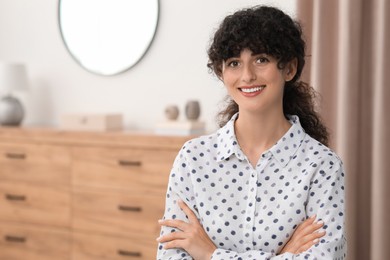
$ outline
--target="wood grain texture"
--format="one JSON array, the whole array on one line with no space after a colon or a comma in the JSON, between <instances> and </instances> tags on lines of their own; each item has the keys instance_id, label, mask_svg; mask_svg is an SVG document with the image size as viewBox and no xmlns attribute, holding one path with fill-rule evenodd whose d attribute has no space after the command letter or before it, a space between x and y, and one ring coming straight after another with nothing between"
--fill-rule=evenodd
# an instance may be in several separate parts
<instances>
[{"instance_id":1,"label":"wood grain texture","mask_svg":"<svg viewBox=\"0 0 390 260\"><path fill-rule=\"evenodd\" d=\"M37 227L33 225L29 225L13 222L0 222L0 259L9 260L13 259L22 260L70 260L71 240L69 230L62 229L48 228L41 226Z\"/></svg>"},{"instance_id":2,"label":"wood grain texture","mask_svg":"<svg viewBox=\"0 0 390 260\"><path fill-rule=\"evenodd\" d=\"M70 184L70 171L71 163L70 152L68 148L54 145L22 143L13 143L1 140L0 147L0 179L24 181L32 181L42 183Z\"/></svg>"},{"instance_id":3,"label":"wood grain texture","mask_svg":"<svg viewBox=\"0 0 390 260\"><path fill-rule=\"evenodd\" d=\"M70 227L70 210L71 196L69 188L70 187L54 185L49 186L22 182L0 181L0 203L1 207L0 214L0 220L13 221L19 221L24 223L39 224L60 227Z\"/></svg>"},{"instance_id":4,"label":"wood grain texture","mask_svg":"<svg viewBox=\"0 0 390 260\"><path fill-rule=\"evenodd\" d=\"M102 187L108 187L121 189L125 189L129 192L134 193L157 193L160 195L165 194L170 170L177 151L144 149L105 148L89 147L75 147L73 150L73 184L76 185Z\"/></svg>"},{"instance_id":5,"label":"wood grain texture","mask_svg":"<svg viewBox=\"0 0 390 260\"><path fill-rule=\"evenodd\" d=\"M159 234L160 228L156 221L163 216L168 178L175 157L181 147L190 137L159 136L151 134L122 132L80 132L40 128L26 128L0 127L0 259L24 260L69 259L75 260L124 259L155 259L157 247L156 238Z\"/></svg>"},{"instance_id":6,"label":"wood grain texture","mask_svg":"<svg viewBox=\"0 0 390 260\"><path fill-rule=\"evenodd\" d=\"M128 147L139 148L160 149L177 151L185 142L195 136L166 136L156 135L151 132L121 131L104 132L82 131L71 131L49 128L35 128L13 127L4 127L0 127L0 140L7 140L14 143L22 142L23 143L27 142L44 143L56 144L72 146L73 145L99 146L110 147Z\"/></svg>"},{"instance_id":7,"label":"wood grain texture","mask_svg":"<svg viewBox=\"0 0 390 260\"><path fill-rule=\"evenodd\" d=\"M134 195L124 192L120 192L113 190L105 190L79 187L73 191L73 202L72 213L73 211L72 225L73 229L82 230L91 232L125 236L137 234L141 236L146 236L153 239L158 237L160 228L157 222L163 216L165 201L165 196L157 196L144 193Z\"/></svg>"},{"instance_id":8,"label":"wood grain texture","mask_svg":"<svg viewBox=\"0 0 390 260\"><path fill-rule=\"evenodd\" d=\"M89 260L147 260L156 259L157 245L154 238L153 240L148 237L144 237L139 235L135 236L130 235L126 237L110 236L105 236L78 232L74 232L73 236L72 259Z\"/></svg>"}]
</instances>

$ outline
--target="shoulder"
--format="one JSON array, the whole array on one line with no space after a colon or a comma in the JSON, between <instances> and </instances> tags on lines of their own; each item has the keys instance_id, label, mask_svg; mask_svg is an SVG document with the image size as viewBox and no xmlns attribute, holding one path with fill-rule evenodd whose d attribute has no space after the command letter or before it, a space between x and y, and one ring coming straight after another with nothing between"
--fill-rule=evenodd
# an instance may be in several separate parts
<instances>
[{"instance_id":1,"label":"shoulder","mask_svg":"<svg viewBox=\"0 0 390 260\"><path fill-rule=\"evenodd\" d=\"M338 169L343 168L343 162L339 155L332 149L313 138L309 135L307 133L303 141L302 147L309 157L313 159L315 163L318 163L325 166L326 165L332 168Z\"/></svg>"},{"instance_id":2,"label":"shoulder","mask_svg":"<svg viewBox=\"0 0 390 260\"><path fill-rule=\"evenodd\" d=\"M194 150L201 149L211 152L213 150L217 150L222 147L229 145L229 140L235 139L234 126L234 122L238 115L237 112L225 125L214 132L210 134L197 137L189 140L184 144L182 148L182 152L190 153Z\"/></svg>"},{"instance_id":3,"label":"shoulder","mask_svg":"<svg viewBox=\"0 0 390 260\"><path fill-rule=\"evenodd\" d=\"M200 136L190 139L183 144L176 157L174 163L174 168L187 168L191 165L197 164L201 164L207 159L214 153L213 146L217 143L218 137L217 132L214 133Z\"/></svg>"},{"instance_id":4,"label":"shoulder","mask_svg":"<svg viewBox=\"0 0 390 260\"><path fill-rule=\"evenodd\" d=\"M332 186L341 185L344 191L344 182L345 172L344 165L342 160L337 153L330 148L321 143L308 135L306 135L301 148L306 150L305 160L310 158L310 162L307 166L313 170L312 181L311 179L313 185Z\"/></svg>"},{"instance_id":5,"label":"shoulder","mask_svg":"<svg viewBox=\"0 0 390 260\"><path fill-rule=\"evenodd\" d=\"M199 150L209 150L214 147L214 148L217 146L218 142L219 131L217 131L213 133L208 135L203 135L189 140L184 143L180 151L180 153L185 154L191 154L196 151Z\"/></svg>"}]
</instances>

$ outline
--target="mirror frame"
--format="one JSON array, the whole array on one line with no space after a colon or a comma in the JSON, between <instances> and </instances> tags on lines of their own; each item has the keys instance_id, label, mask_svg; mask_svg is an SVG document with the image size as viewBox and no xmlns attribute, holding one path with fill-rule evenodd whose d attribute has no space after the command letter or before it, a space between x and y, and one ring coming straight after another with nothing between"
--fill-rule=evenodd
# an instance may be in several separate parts
<instances>
[{"instance_id":1,"label":"mirror frame","mask_svg":"<svg viewBox=\"0 0 390 260\"><path fill-rule=\"evenodd\" d=\"M100 73L84 66L70 49L68 44L66 41L63 30L61 24L61 2L67 0L58 0L57 9L57 14L58 26L62 41L68 53L77 64L87 71L93 74L101 76L107 76L107 77L116 75L121 74L129 70L138 64L143 58L146 54L150 48L155 37L158 29L160 16L160 0L154 0L157 1L157 12L156 23L152 37L151 37L149 42L146 43L147 45L145 49L138 59L134 62L123 69L116 71L118 72L103 74L105 73Z\"/></svg>"}]
</instances>

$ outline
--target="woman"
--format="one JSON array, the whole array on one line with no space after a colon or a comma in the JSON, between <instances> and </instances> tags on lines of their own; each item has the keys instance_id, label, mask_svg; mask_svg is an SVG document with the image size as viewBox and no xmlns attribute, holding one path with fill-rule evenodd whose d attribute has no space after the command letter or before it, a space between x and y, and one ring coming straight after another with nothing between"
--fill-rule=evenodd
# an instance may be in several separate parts
<instances>
[{"instance_id":1,"label":"woman","mask_svg":"<svg viewBox=\"0 0 390 260\"><path fill-rule=\"evenodd\" d=\"M157 259L346 259L346 245L344 221L344 172L342 163L338 156L327 147L328 134L314 107L314 89L299 80L304 65L305 47L300 26L282 11L271 7L258 6L240 11L226 17L216 32L208 52L209 66L222 81L226 87L230 100L225 110L220 113L221 127L216 133L191 140L184 144L175 161L169 180L164 218L158 222L162 226Z\"/></svg>"}]
</instances>

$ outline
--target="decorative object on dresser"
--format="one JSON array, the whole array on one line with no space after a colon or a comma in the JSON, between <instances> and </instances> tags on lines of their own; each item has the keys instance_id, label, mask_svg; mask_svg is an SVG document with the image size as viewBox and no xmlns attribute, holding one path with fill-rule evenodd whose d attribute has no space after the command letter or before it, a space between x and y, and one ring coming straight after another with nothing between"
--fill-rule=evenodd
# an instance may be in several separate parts
<instances>
[{"instance_id":1,"label":"decorative object on dresser","mask_svg":"<svg viewBox=\"0 0 390 260\"><path fill-rule=\"evenodd\" d=\"M13 96L14 92L26 90L28 85L27 75L26 68L24 64L11 63L6 63L2 62L0 65L0 89L2 96L0 100L0 124L3 125L17 126L20 125L24 117L25 112L22 104L17 98Z\"/></svg>"},{"instance_id":2,"label":"decorative object on dresser","mask_svg":"<svg viewBox=\"0 0 390 260\"><path fill-rule=\"evenodd\" d=\"M117 131L123 129L123 118L122 114L110 113L112 114L68 114L62 115L60 121L60 125L61 129L72 130L100 131Z\"/></svg>"},{"instance_id":3,"label":"decorative object on dresser","mask_svg":"<svg viewBox=\"0 0 390 260\"><path fill-rule=\"evenodd\" d=\"M167 121L161 122L156 125L155 133L161 135L176 135L181 136L196 135L200 135L205 134L205 122L201 121L171 121Z\"/></svg>"},{"instance_id":4,"label":"decorative object on dresser","mask_svg":"<svg viewBox=\"0 0 390 260\"><path fill-rule=\"evenodd\" d=\"M168 120L177 120L179 115L179 109L177 105L170 105L165 108L165 115Z\"/></svg>"},{"instance_id":5,"label":"decorative object on dresser","mask_svg":"<svg viewBox=\"0 0 390 260\"><path fill-rule=\"evenodd\" d=\"M159 236L160 229L157 220L162 217L165 203L166 187L173 161L179 149L188 138L171 136L167 137L153 135L119 132L96 132L17 128L2 127L0 131L0 259L31 260L71 259L76 260L155 259L157 246L155 239Z\"/></svg>"},{"instance_id":6,"label":"decorative object on dresser","mask_svg":"<svg viewBox=\"0 0 390 260\"><path fill-rule=\"evenodd\" d=\"M201 112L200 108L200 104L199 101L195 100L188 100L185 106L185 113L188 120L194 121L198 120L199 117Z\"/></svg>"},{"instance_id":7,"label":"decorative object on dresser","mask_svg":"<svg viewBox=\"0 0 390 260\"><path fill-rule=\"evenodd\" d=\"M205 134L205 130L206 126L205 122L199 120L200 112L200 105L199 101L195 100L191 100L186 103L185 108L185 114L186 120L182 121L178 120L179 110L176 105L167 106L165 110L165 114L166 120L161 122L157 123L155 130L155 134L166 135L177 135L181 136L194 135L200 135Z\"/></svg>"}]
</instances>

